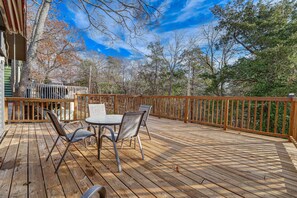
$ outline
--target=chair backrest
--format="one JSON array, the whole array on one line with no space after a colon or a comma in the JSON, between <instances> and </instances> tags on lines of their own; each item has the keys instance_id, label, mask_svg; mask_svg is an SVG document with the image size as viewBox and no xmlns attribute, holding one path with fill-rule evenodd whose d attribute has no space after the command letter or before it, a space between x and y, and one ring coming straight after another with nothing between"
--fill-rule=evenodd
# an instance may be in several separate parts
<instances>
[{"instance_id":1,"label":"chair backrest","mask_svg":"<svg viewBox=\"0 0 297 198\"><path fill-rule=\"evenodd\" d=\"M119 131L116 141L118 141L126 138L133 137L137 136L140 126L142 120L145 112L128 112L123 115L123 116Z\"/></svg>"},{"instance_id":2,"label":"chair backrest","mask_svg":"<svg viewBox=\"0 0 297 198\"><path fill-rule=\"evenodd\" d=\"M106 114L105 104L90 104L88 105L89 109L89 117L92 117L105 116Z\"/></svg>"},{"instance_id":3,"label":"chair backrest","mask_svg":"<svg viewBox=\"0 0 297 198\"><path fill-rule=\"evenodd\" d=\"M45 110L47 114L52 122L52 125L53 123L55 130L56 128L56 132L60 135L58 136L62 136L66 137L67 140L67 138L66 133L63 127L62 128L62 123L58 120L57 115L53 112L49 110Z\"/></svg>"},{"instance_id":4,"label":"chair backrest","mask_svg":"<svg viewBox=\"0 0 297 198\"><path fill-rule=\"evenodd\" d=\"M143 117L141 125L144 126L146 123L148 119L152 106L150 105L140 105L139 110L140 111L145 111L145 113Z\"/></svg>"}]
</instances>

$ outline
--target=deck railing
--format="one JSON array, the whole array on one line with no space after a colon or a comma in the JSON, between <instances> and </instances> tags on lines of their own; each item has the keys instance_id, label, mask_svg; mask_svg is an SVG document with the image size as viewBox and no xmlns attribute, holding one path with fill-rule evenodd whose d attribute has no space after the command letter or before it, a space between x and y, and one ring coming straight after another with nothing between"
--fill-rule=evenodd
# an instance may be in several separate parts
<instances>
[{"instance_id":1,"label":"deck railing","mask_svg":"<svg viewBox=\"0 0 297 198\"><path fill-rule=\"evenodd\" d=\"M297 137L297 101L295 98L275 97L221 97L199 96L139 96L115 95L80 94L76 94L74 99L39 99L17 98L6 98L5 102L6 110L6 122L39 122L45 120L43 109L45 108L52 109L57 113L61 120L67 121L74 120L81 120L88 117L88 103L105 103L108 113L123 113L127 111L136 111L140 104L147 104L153 106L151 114L160 118L165 118L181 120L185 122L197 123L202 124L248 132L278 137L289 138L296 143Z\"/></svg>"},{"instance_id":2,"label":"deck railing","mask_svg":"<svg viewBox=\"0 0 297 198\"><path fill-rule=\"evenodd\" d=\"M60 120L65 121L73 121L74 103L74 99L42 99L30 98L10 97L6 97L5 100L5 122L11 122L9 123L18 122L43 122L47 120L46 114L44 109L49 109L54 111L58 116Z\"/></svg>"}]
</instances>

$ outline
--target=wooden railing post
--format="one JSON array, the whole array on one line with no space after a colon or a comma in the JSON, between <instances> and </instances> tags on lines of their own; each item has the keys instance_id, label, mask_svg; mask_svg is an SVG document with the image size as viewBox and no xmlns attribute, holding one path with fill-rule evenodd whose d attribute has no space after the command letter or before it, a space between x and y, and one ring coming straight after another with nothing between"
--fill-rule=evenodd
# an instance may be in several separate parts
<instances>
[{"instance_id":1,"label":"wooden railing post","mask_svg":"<svg viewBox=\"0 0 297 198\"><path fill-rule=\"evenodd\" d=\"M225 100L225 104L224 115L224 130L227 130L228 123L229 111L229 100L227 100L229 99Z\"/></svg>"},{"instance_id":2,"label":"wooden railing post","mask_svg":"<svg viewBox=\"0 0 297 198\"><path fill-rule=\"evenodd\" d=\"M184 110L185 108L184 115L184 123L187 123L188 122L188 118L189 106L189 99L187 96L185 99L185 105Z\"/></svg>"},{"instance_id":3,"label":"wooden railing post","mask_svg":"<svg viewBox=\"0 0 297 198\"><path fill-rule=\"evenodd\" d=\"M114 95L114 114L117 114L118 112L118 96L116 95Z\"/></svg>"},{"instance_id":4,"label":"wooden railing post","mask_svg":"<svg viewBox=\"0 0 297 198\"><path fill-rule=\"evenodd\" d=\"M4 115L4 122L8 122L8 116L9 118L8 111L8 102L5 98L5 103L4 101L5 105L4 110L5 108Z\"/></svg>"},{"instance_id":5,"label":"wooden railing post","mask_svg":"<svg viewBox=\"0 0 297 198\"><path fill-rule=\"evenodd\" d=\"M289 137L289 141L291 141L291 137L295 139L296 142L297 136L297 102L295 98L291 98L291 105L290 122Z\"/></svg>"},{"instance_id":6,"label":"wooden railing post","mask_svg":"<svg viewBox=\"0 0 297 198\"><path fill-rule=\"evenodd\" d=\"M78 97L76 93L74 96L74 110L73 114L74 120L77 120L77 116L78 106Z\"/></svg>"}]
</instances>

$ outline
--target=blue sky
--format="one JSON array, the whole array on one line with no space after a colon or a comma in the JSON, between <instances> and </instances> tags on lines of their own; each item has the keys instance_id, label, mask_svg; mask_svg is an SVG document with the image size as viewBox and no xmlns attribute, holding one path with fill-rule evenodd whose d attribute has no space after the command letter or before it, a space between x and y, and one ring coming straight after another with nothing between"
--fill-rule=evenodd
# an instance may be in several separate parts
<instances>
[{"instance_id":1,"label":"blue sky","mask_svg":"<svg viewBox=\"0 0 297 198\"><path fill-rule=\"evenodd\" d=\"M128 39L130 32L111 22L108 25L110 30L119 36L115 39L110 39L94 28L87 28L89 25L86 15L81 10L70 4L63 4L58 6L61 11L61 18L71 26L78 28L80 33L86 44L87 50L93 50L106 55L126 58L131 59L137 59L142 57L149 52L145 49L149 43L153 41L159 40L163 43L167 43L175 32L180 33L185 35L185 37L200 36L202 27L216 20L209 9L217 4L223 4L225 1L213 0L168 0L164 1L156 0L152 0L153 4L158 7L161 13L158 23L158 25L147 27L143 30L141 35L135 39L128 41ZM105 20L109 23L109 18Z\"/></svg>"}]
</instances>

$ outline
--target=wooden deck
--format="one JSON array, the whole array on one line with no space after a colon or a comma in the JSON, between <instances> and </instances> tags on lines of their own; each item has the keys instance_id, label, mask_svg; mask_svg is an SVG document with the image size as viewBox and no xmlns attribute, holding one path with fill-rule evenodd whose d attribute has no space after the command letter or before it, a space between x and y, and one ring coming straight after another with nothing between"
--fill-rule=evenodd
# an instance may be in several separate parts
<instances>
[{"instance_id":1,"label":"wooden deck","mask_svg":"<svg viewBox=\"0 0 297 198\"><path fill-rule=\"evenodd\" d=\"M5 126L9 131L0 146L0 197L78 197L93 184L100 184L107 187L108 197L257 197L297 197L297 149L285 140L233 131L225 132L221 129L192 124L184 124L183 122L151 117L149 123L153 140L148 140L147 134L141 134L145 155L145 160L141 160L140 152L126 145L119 152L123 169L123 173L118 173L112 147L106 140L104 144L101 161L96 158L97 151L95 145L90 145L86 148L80 142L71 147L57 175L53 171L65 148L64 142L59 142L49 161L44 161L56 137L55 131L49 123L15 124Z\"/></svg>"}]
</instances>

